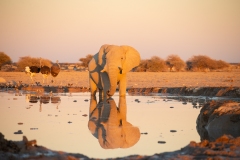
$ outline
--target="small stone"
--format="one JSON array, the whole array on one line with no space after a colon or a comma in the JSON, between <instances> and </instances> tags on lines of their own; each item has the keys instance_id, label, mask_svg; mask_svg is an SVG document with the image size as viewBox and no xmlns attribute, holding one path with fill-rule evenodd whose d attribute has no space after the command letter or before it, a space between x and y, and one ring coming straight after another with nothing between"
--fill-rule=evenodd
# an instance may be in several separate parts
<instances>
[{"instance_id":1,"label":"small stone","mask_svg":"<svg viewBox=\"0 0 240 160\"><path fill-rule=\"evenodd\" d=\"M83 100L86 102L88 102L88 99Z\"/></svg>"},{"instance_id":2,"label":"small stone","mask_svg":"<svg viewBox=\"0 0 240 160\"><path fill-rule=\"evenodd\" d=\"M170 108L174 108L172 105Z\"/></svg>"},{"instance_id":3,"label":"small stone","mask_svg":"<svg viewBox=\"0 0 240 160\"><path fill-rule=\"evenodd\" d=\"M23 125L23 123L21 122L19 122L18 125Z\"/></svg>"},{"instance_id":4,"label":"small stone","mask_svg":"<svg viewBox=\"0 0 240 160\"><path fill-rule=\"evenodd\" d=\"M175 130L170 130L170 132L178 132Z\"/></svg>"},{"instance_id":5,"label":"small stone","mask_svg":"<svg viewBox=\"0 0 240 160\"><path fill-rule=\"evenodd\" d=\"M146 132L144 132L140 134L145 134L145 135L149 133Z\"/></svg>"},{"instance_id":6,"label":"small stone","mask_svg":"<svg viewBox=\"0 0 240 160\"><path fill-rule=\"evenodd\" d=\"M69 121L68 121L69 124L73 122Z\"/></svg>"},{"instance_id":7,"label":"small stone","mask_svg":"<svg viewBox=\"0 0 240 160\"><path fill-rule=\"evenodd\" d=\"M77 100L72 101L75 102L77 102Z\"/></svg>"},{"instance_id":8,"label":"small stone","mask_svg":"<svg viewBox=\"0 0 240 160\"><path fill-rule=\"evenodd\" d=\"M158 143L163 144L167 143L164 141L158 141Z\"/></svg>"},{"instance_id":9,"label":"small stone","mask_svg":"<svg viewBox=\"0 0 240 160\"><path fill-rule=\"evenodd\" d=\"M24 133L20 130L16 131L18 132L14 132L14 134L22 134Z\"/></svg>"},{"instance_id":10,"label":"small stone","mask_svg":"<svg viewBox=\"0 0 240 160\"><path fill-rule=\"evenodd\" d=\"M89 115L86 114L81 115L85 117Z\"/></svg>"}]
</instances>

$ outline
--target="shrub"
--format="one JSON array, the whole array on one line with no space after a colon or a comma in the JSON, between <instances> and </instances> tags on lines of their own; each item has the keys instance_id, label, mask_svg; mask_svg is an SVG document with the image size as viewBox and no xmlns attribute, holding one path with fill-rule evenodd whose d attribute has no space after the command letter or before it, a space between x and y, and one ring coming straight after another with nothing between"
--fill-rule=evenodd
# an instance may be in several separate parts
<instances>
[{"instance_id":1,"label":"shrub","mask_svg":"<svg viewBox=\"0 0 240 160\"><path fill-rule=\"evenodd\" d=\"M189 60L187 64L190 65L190 64L192 65L187 67L192 69L190 70L201 70L212 69L215 65L215 61L210 58L207 56L201 55L197 55L199 56L194 56Z\"/></svg>"},{"instance_id":2,"label":"shrub","mask_svg":"<svg viewBox=\"0 0 240 160\"><path fill-rule=\"evenodd\" d=\"M220 60L219 60L217 61L216 62L216 66L217 68L215 69L221 69L226 68L230 66L230 64L224 61Z\"/></svg>"},{"instance_id":3,"label":"shrub","mask_svg":"<svg viewBox=\"0 0 240 160\"><path fill-rule=\"evenodd\" d=\"M192 70L211 70L222 69L230 66L229 65L227 62L220 60L214 60L207 56L199 55L197 56L193 56L187 63L188 68L190 68Z\"/></svg>"},{"instance_id":4,"label":"shrub","mask_svg":"<svg viewBox=\"0 0 240 160\"><path fill-rule=\"evenodd\" d=\"M19 71L24 71L26 66L36 66L40 67L40 59L41 59L41 65L44 66L44 65L49 67L53 66L52 65L51 61L47 59L39 58L35 58L28 56L24 57L20 57L19 62L18 60L17 64Z\"/></svg>"},{"instance_id":5,"label":"shrub","mask_svg":"<svg viewBox=\"0 0 240 160\"><path fill-rule=\"evenodd\" d=\"M94 55L88 54L85 58L81 58L78 60L82 62L81 63L80 66L87 67L88 67L88 65L91 60L93 56Z\"/></svg>"},{"instance_id":6,"label":"shrub","mask_svg":"<svg viewBox=\"0 0 240 160\"><path fill-rule=\"evenodd\" d=\"M152 72L158 72L165 71L167 67L166 66L165 61L159 57L155 56L151 57L151 59L147 61L147 65L146 68L147 66L147 71Z\"/></svg>"},{"instance_id":7,"label":"shrub","mask_svg":"<svg viewBox=\"0 0 240 160\"><path fill-rule=\"evenodd\" d=\"M134 71L139 72L146 72L147 70L147 64L148 60L141 60L139 66L137 66L134 70Z\"/></svg>"},{"instance_id":8,"label":"shrub","mask_svg":"<svg viewBox=\"0 0 240 160\"><path fill-rule=\"evenodd\" d=\"M174 67L176 70L177 71L184 70L186 66L186 63L177 55L169 55L167 58L166 62L167 66L171 69L169 70L172 71Z\"/></svg>"},{"instance_id":9,"label":"shrub","mask_svg":"<svg viewBox=\"0 0 240 160\"><path fill-rule=\"evenodd\" d=\"M6 54L4 52L0 52L0 70L2 66L7 64L11 64L12 62L11 58Z\"/></svg>"}]
</instances>

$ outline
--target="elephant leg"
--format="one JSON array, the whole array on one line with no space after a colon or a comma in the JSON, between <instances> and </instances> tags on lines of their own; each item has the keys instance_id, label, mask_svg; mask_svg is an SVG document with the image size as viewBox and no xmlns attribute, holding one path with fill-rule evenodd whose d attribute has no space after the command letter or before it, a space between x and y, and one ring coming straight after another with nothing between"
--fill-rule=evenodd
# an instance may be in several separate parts
<instances>
[{"instance_id":1,"label":"elephant leg","mask_svg":"<svg viewBox=\"0 0 240 160\"><path fill-rule=\"evenodd\" d=\"M89 78L90 80L89 79L90 84L90 88L91 96L95 96L97 91L97 87L96 83L91 79L93 78Z\"/></svg>"},{"instance_id":2,"label":"elephant leg","mask_svg":"<svg viewBox=\"0 0 240 160\"><path fill-rule=\"evenodd\" d=\"M104 98L104 96L103 89L99 89L99 102L103 102Z\"/></svg>"},{"instance_id":3,"label":"elephant leg","mask_svg":"<svg viewBox=\"0 0 240 160\"><path fill-rule=\"evenodd\" d=\"M89 113L89 117L90 119L92 115L97 106L97 103L96 96L91 96L90 102Z\"/></svg>"},{"instance_id":4,"label":"elephant leg","mask_svg":"<svg viewBox=\"0 0 240 160\"><path fill-rule=\"evenodd\" d=\"M110 83L108 75L106 72L102 72L100 78L101 76L101 84L103 88L102 89L102 95L101 95L104 102L106 102L109 97L108 98L107 92L109 91L110 87Z\"/></svg>"},{"instance_id":5,"label":"elephant leg","mask_svg":"<svg viewBox=\"0 0 240 160\"><path fill-rule=\"evenodd\" d=\"M121 80L119 82L119 96L121 97L122 96L126 96L126 85L127 87L126 82L126 74L124 74L123 76L122 74Z\"/></svg>"}]
</instances>

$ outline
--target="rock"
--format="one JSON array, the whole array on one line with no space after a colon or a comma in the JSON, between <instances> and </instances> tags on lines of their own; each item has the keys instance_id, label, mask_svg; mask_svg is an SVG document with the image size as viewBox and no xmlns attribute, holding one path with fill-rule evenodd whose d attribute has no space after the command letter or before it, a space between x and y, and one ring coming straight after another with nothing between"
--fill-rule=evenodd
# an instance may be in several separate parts
<instances>
[{"instance_id":1,"label":"rock","mask_svg":"<svg viewBox=\"0 0 240 160\"><path fill-rule=\"evenodd\" d=\"M164 141L158 141L158 143L163 144L167 143Z\"/></svg>"},{"instance_id":2,"label":"rock","mask_svg":"<svg viewBox=\"0 0 240 160\"><path fill-rule=\"evenodd\" d=\"M14 153L19 153L20 151L20 149L14 142L10 141L4 139L4 135L0 132L0 152L3 151L3 152Z\"/></svg>"},{"instance_id":3,"label":"rock","mask_svg":"<svg viewBox=\"0 0 240 160\"><path fill-rule=\"evenodd\" d=\"M211 101L213 102L209 102L203 106L197 119L197 130L201 138L201 140L207 139L208 140L213 141L225 134L232 135L233 137L237 137L240 136L240 108L239 103L231 101L219 102Z\"/></svg>"},{"instance_id":4,"label":"rock","mask_svg":"<svg viewBox=\"0 0 240 160\"><path fill-rule=\"evenodd\" d=\"M14 134L22 134L24 133L20 130L16 131L18 132L14 132Z\"/></svg>"}]
</instances>

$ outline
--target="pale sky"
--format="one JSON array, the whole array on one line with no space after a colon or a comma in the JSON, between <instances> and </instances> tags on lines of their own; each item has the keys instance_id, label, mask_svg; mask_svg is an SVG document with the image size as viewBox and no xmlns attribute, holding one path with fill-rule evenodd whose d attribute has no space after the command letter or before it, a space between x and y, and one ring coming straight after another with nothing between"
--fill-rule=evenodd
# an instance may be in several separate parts
<instances>
[{"instance_id":1,"label":"pale sky","mask_svg":"<svg viewBox=\"0 0 240 160\"><path fill-rule=\"evenodd\" d=\"M220 59L229 62L240 62L240 0L0 0L0 52L4 52L11 57L14 62L18 61L20 57L26 56L46 58L54 62L57 60L60 62L78 62L79 58L85 57L88 54L95 54L103 44L130 45L139 51L142 59L148 59L155 55L165 59L171 54L178 54L184 61L190 58L194 55L206 55L214 59Z\"/></svg>"}]
</instances>

